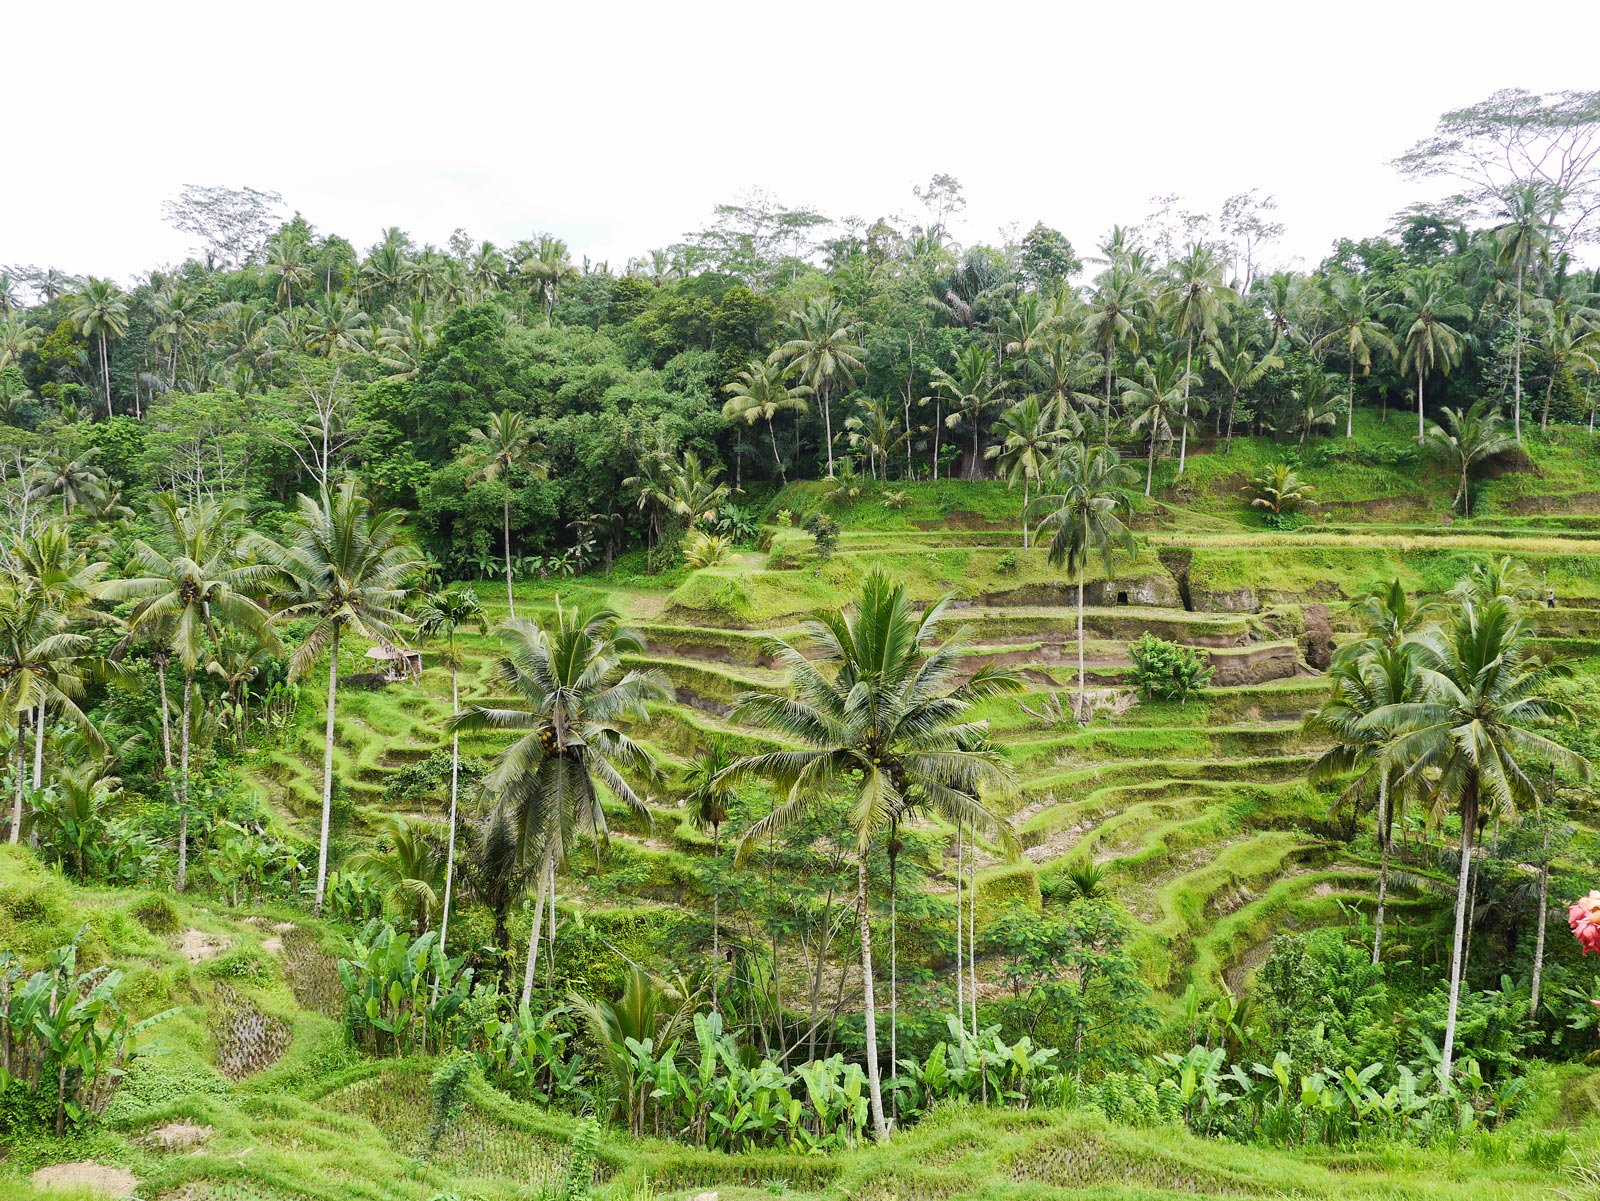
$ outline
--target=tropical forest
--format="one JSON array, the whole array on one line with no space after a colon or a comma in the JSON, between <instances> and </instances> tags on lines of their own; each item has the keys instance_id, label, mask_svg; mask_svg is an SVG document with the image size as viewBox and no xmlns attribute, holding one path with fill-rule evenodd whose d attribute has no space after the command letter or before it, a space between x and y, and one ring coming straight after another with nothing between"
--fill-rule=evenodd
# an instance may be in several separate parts
<instances>
[{"instance_id":1,"label":"tropical forest","mask_svg":"<svg viewBox=\"0 0 1600 1201\"><path fill-rule=\"evenodd\" d=\"M952 230L971 197L952 173L905 187L907 215L851 218L748 192L667 246L606 263L539 229L500 245L463 230L434 245L395 227L334 231L262 188L175 184L165 218L194 241L190 257L127 277L6 261L0 290L0 1195L20 1201L846 1201L1073 1198L1600 1199L1600 92L1506 91L1443 114L1393 166L1419 198L1380 230L1351 229L1313 263L1286 264L1273 195L1243 188L1211 212L1166 197L1085 242L1040 221L965 243Z\"/></svg>"}]
</instances>

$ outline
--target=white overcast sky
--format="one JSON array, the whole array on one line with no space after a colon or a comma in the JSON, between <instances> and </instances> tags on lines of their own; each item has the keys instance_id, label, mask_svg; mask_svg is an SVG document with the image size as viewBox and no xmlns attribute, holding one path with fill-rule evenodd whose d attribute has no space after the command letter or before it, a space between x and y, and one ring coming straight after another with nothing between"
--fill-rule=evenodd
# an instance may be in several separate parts
<instances>
[{"instance_id":1,"label":"white overcast sky","mask_svg":"<svg viewBox=\"0 0 1600 1201\"><path fill-rule=\"evenodd\" d=\"M871 0L770 3L351 3L83 3L71 6L9 0L0 16L0 72L11 109L0 208L0 264L37 264L122 278L183 257L190 240L162 225L161 202L188 182L274 189L318 227L367 247L389 223L439 244L458 226L502 244L545 230L613 267L709 223L712 207L758 185L790 204L867 217L918 210L909 189L938 171L959 177L971 203L955 234L969 243L1044 219L1086 252L1114 223L1140 220L1153 194L1179 192L1192 208L1213 212L1227 194L1253 187L1276 196L1288 231L1272 260L1314 265L1336 236L1374 234L1422 190L1387 166L1445 112L1510 85L1541 91L1595 86L1600 2L1563 0L1542 11L1502 3L1318 2L884 4ZM1504 32L1535 16L1520 46Z\"/></svg>"}]
</instances>

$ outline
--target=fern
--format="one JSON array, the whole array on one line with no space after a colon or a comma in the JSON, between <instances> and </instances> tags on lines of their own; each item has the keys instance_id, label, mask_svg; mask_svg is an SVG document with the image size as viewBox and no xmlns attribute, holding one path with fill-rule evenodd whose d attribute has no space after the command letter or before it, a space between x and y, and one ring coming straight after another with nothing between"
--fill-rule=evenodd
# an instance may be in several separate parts
<instances>
[{"instance_id":1,"label":"fern","mask_svg":"<svg viewBox=\"0 0 1600 1201\"><path fill-rule=\"evenodd\" d=\"M430 1080L430 1095L432 1111L426 1134L425 1157L432 1157L445 1136L458 1120L465 1104L467 1091L475 1064L475 1058L469 1054L463 1054L437 1068Z\"/></svg>"},{"instance_id":2,"label":"fern","mask_svg":"<svg viewBox=\"0 0 1600 1201\"><path fill-rule=\"evenodd\" d=\"M580 1201L588 1197L593 1180L599 1127L595 1119L586 1117L575 1129L571 1141L567 1174L559 1195L559 1201Z\"/></svg>"}]
</instances>

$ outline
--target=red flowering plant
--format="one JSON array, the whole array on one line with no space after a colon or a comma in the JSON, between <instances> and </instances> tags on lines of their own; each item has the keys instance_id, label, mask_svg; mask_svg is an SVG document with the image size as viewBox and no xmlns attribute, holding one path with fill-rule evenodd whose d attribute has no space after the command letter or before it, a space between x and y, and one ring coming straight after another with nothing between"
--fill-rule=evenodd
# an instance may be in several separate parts
<instances>
[{"instance_id":1,"label":"red flowering plant","mask_svg":"<svg viewBox=\"0 0 1600 1201\"><path fill-rule=\"evenodd\" d=\"M1594 953L1600 956L1600 890L1594 890L1569 907L1569 923L1574 935L1582 947L1584 954Z\"/></svg>"}]
</instances>

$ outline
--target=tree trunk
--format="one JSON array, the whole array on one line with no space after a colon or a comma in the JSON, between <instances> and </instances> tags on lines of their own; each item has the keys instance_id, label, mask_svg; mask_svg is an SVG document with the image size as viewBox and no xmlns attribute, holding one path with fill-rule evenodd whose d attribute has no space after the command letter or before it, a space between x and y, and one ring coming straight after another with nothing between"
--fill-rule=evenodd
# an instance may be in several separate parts
<instances>
[{"instance_id":1,"label":"tree trunk","mask_svg":"<svg viewBox=\"0 0 1600 1201\"><path fill-rule=\"evenodd\" d=\"M1448 1096L1451 1090L1451 1069L1463 964L1463 941L1466 923L1466 912L1472 845L1477 816L1478 800L1478 783L1476 778L1469 778L1461 809L1460 867L1458 877L1447 1021L1439 1073L1441 1095Z\"/></svg>"},{"instance_id":2,"label":"tree trunk","mask_svg":"<svg viewBox=\"0 0 1600 1201\"><path fill-rule=\"evenodd\" d=\"M782 483L787 484L786 473L783 465L776 440L774 427L770 415L766 420L769 431L769 437L773 453L774 463Z\"/></svg>"},{"instance_id":3,"label":"tree trunk","mask_svg":"<svg viewBox=\"0 0 1600 1201\"><path fill-rule=\"evenodd\" d=\"M42 788L43 776L43 757L45 726L45 706L41 697L41 702L35 709L35 738L32 786L36 793Z\"/></svg>"},{"instance_id":4,"label":"tree trunk","mask_svg":"<svg viewBox=\"0 0 1600 1201\"><path fill-rule=\"evenodd\" d=\"M503 497L503 538L505 573L509 615L511 619L515 620L514 599L512 584L511 559L509 535L509 476L504 480Z\"/></svg>"},{"instance_id":5,"label":"tree trunk","mask_svg":"<svg viewBox=\"0 0 1600 1201\"><path fill-rule=\"evenodd\" d=\"M537 949L541 936L546 897L546 884L552 869L553 848L547 841L544 866L540 872L534 915L530 931L529 946L519 1004L525 1006L530 1004L537 959Z\"/></svg>"},{"instance_id":6,"label":"tree trunk","mask_svg":"<svg viewBox=\"0 0 1600 1201\"><path fill-rule=\"evenodd\" d=\"M969 479L974 481L978 479L980 467L980 433L979 424L981 419L982 405L975 407L972 418L973 432L973 446L972 461L969 473Z\"/></svg>"},{"instance_id":7,"label":"tree trunk","mask_svg":"<svg viewBox=\"0 0 1600 1201\"><path fill-rule=\"evenodd\" d=\"M1520 445L1522 441L1521 422L1521 359L1523 332L1522 316L1525 263L1519 261L1518 270L1514 341L1514 422L1515 440Z\"/></svg>"},{"instance_id":8,"label":"tree trunk","mask_svg":"<svg viewBox=\"0 0 1600 1201\"><path fill-rule=\"evenodd\" d=\"M1421 446L1425 440L1424 415L1424 373L1419 359L1418 368L1418 442Z\"/></svg>"},{"instance_id":9,"label":"tree trunk","mask_svg":"<svg viewBox=\"0 0 1600 1201\"><path fill-rule=\"evenodd\" d=\"M1543 853L1540 870L1539 905L1535 953L1531 984L1530 1005L1530 1016L1536 1023L1540 997L1548 911L1549 859L1549 832L1547 826L1543 840Z\"/></svg>"},{"instance_id":10,"label":"tree trunk","mask_svg":"<svg viewBox=\"0 0 1600 1201\"><path fill-rule=\"evenodd\" d=\"M720 879L720 823L713 823L713 869L714 873L712 929L712 968L711 979L713 1012L720 1014L718 991L718 976L720 968L719 921Z\"/></svg>"},{"instance_id":11,"label":"tree trunk","mask_svg":"<svg viewBox=\"0 0 1600 1201\"><path fill-rule=\"evenodd\" d=\"M1349 365L1348 374L1347 415L1347 439L1353 438L1353 385L1354 359L1352 354Z\"/></svg>"},{"instance_id":12,"label":"tree trunk","mask_svg":"<svg viewBox=\"0 0 1600 1201\"><path fill-rule=\"evenodd\" d=\"M963 949L964 933L962 921L962 897L964 878L963 868L964 862L963 826L958 820L956 832L955 903L956 958L955 963L956 985L956 1013L958 1021L962 1020L965 1009L965 979L963 967Z\"/></svg>"},{"instance_id":13,"label":"tree trunk","mask_svg":"<svg viewBox=\"0 0 1600 1201\"><path fill-rule=\"evenodd\" d=\"M1238 389L1234 388L1231 392L1227 420L1227 430L1225 444L1225 453L1231 452L1231 443L1237 405Z\"/></svg>"},{"instance_id":14,"label":"tree trunk","mask_svg":"<svg viewBox=\"0 0 1600 1201\"><path fill-rule=\"evenodd\" d=\"M442 959L446 952L450 908L452 893L454 855L456 840L457 809L459 778L459 731L453 731L449 826L445 889L441 914L441 935L439 943L439 952ZM452 717L459 715L458 671L455 659L453 635L451 641ZM433 1000L436 1004L440 985L439 974L435 974Z\"/></svg>"},{"instance_id":15,"label":"tree trunk","mask_svg":"<svg viewBox=\"0 0 1600 1201\"><path fill-rule=\"evenodd\" d=\"M109 381L109 371L106 334L103 326L100 332L100 356L103 381L109 419L114 418Z\"/></svg>"},{"instance_id":16,"label":"tree trunk","mask_svg":"<svg viewBox=\"0 0 1600 1201\"><path fill-rule=\"evenodd\" d=\"M1085 642L1084 615L1084 559L1087 553L1088 517L1086 513L1084 522L1086 539L1084 552L1079 554L1077 592L1077 627L1079 691L1077 720L1081 727L1089 723L1089 710L1086 693Z\"/></svg>"},{"instance_id":17,"label":"tree trunk","mask_svg":"<svg viewBox=\"0 0 1600 1201\"><path fill-rule=\"evenodd\" d=\"M1554 379L1558 369L1554 361L1552 362L1543 399L1540 424L1541 432L1548 432L1548 427L1550 406Z\"/></svg>"},{"instance_id":18,"label":"tree trunk","mask_svg":"<svg viewBox=\"0 0 1600 1201\"><path fill-rule=\"evenodd\" d=\"M1186 343L1186 369L1182 417L1182 427L1180 431L1180 461L1178 471L1179 478L1184 474L1186 465L1186 449L1189 412L1190 389L1192 368L1192 331Z\"/></svg>"},{"instance_id":19,"label":"tree trunk","mask_svg":"<svg viewBox=\"0 0 1600 1201\"><path fill-rule=\"evenodd\" d=\"M1025 467L1023 474L1024 482L1024 503L1022 511L1022 537L1024 550L1029 549L1029 535L1028 512L1030 502L1029 485L1029 478Z\"/></svg>"},{"instance_id":20,"label":"tree trunk","mask_svg":"<svg viewBox=\"0 0 1600 1201\"><path fill-rule=\"evenodd\" d=\"M1151 495L1155 454L1156 436L1154 424L1152 424L1149 441L1147 464L1147 478L1144 493L1147 498Z\"/></svg>"},{"instance_id":21,"label":"tree trunk","mask_svg":"<svg viewBox=\"0 0 1600 1201\"><path fill-rule=\"evenodd\" d=\"M178 892L184 891L186 884L187 858L187 835L190 795L190 782L189 778L192 716L193 670L186 668L181 714L180 745L179 860L176 888Z\"/></svg>"},{"instance_id":22,"label":"tree trunk","mask_svg":"<svg viewBox=\"0 0 1600 1201\"><path fill-rule=\"evenodd\" d=\"M968 901L969 912L968 941L968 960L970 975L969 995L972 1019L971 1025L973 1037L977 1038L978 1022L978 998L976 956L976 889L977 853L976 825L969 841L969 878ZM987 1076L984 1082L984 1097L986 1102Z\"/></svg>"},{"instance_id":23,"label":"tree trunk","mask_svg":"<svg viewBox=\"0 0 1600 1201\"><path fill-rule=\"evenodd\" d=\"M939 453L942 422L942 402L936 398L935 403L935 419L933 425L932 458L932 479L937 482L939 475Z\"/></svg>"},{"instance_id":24,"label":"tree trunk","mask_svg":"<svg viewBox=\"0 0 1600 1201\"><path fill-rule=\"evenodd\" d=\"M818 391L819 401L824 418L827 459L827 474L831 480L835 474L833 450L833 437L831 423L831 414L827 387L825 383Z\"/></svg>"},{"instance_id":25,"label":"tree trunk","mask_svg":"<svg viewBox=\"0 0 1600 1201\"><path fill-rule=\"evenodd\" d=\"M1380 961L1390 856L1390 835L1388 815L1388 769L1381 769L1378 820L1381 851L1381 864L1375 923L1375 933L1371 963L1376 966Z\"/></svg>"},{"instance_id":26,"label":"tree trunk","mask_svg":"<svg viewBox=\"0 0 1600 1201\"><path fill-rule=\"evenodd\" d=\"M868 855L864 846L859 854L858 873L858 897L863 985L866 1066L868 1075L871 1117L875 1140L886 1143L889 1136L883 1110L880 1069L878 1054L871 948L870 917L868 905Z\"/></svg>"},{"instance_id":27,"label":"tree trunk","mask_svg":"<svg viewBox=\"0 0 1600 1201\"><path fill-rule=\"evenodd\" d=\"M333 764L340 627L335 624L331 642L325 737L324 774L317 877L314 898L314 914L320 917L325 893L327 874L327 861L331 816L331 800L333 780ZM184 778L187 789L187 764L185 763Z\"/></svg>"},{"instance_id":28,"label":"tree trunk","mask_svg":"<svg viewBox=\"0 0 1600 1201\"><path fill-rule=\"evenodd\" d=\"M18 734L12 751L8 752L8 758L15 758L15 789L13 811L9 839L10 845L18 845L20 838L20 831L23 815L24 788L23 783L23 756L21 731L24 725L19 721Z\"/></svg>"},{"instance_id":29,"label":"tree trunk","mask_svg":"<svg viewBox=\"0 0 1600 1201\"><path fill-rule=\"evenodd\" d=\"M890 878L891 954L891 1035L890 1039L891 1077L891 1097L894 1114L898 1119L898 1054L897 1035L898 1015L897 940L897 865L899 850L898 845L897 822L891 823L888 850Z\"/></svg>"}]
</instances>

